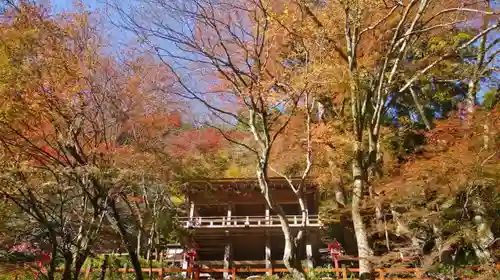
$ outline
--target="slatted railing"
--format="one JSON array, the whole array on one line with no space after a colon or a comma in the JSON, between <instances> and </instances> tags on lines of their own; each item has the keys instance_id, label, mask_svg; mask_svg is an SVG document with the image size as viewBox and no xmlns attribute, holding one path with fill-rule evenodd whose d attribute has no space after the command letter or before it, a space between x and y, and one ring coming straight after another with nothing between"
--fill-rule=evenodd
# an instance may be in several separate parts
<instances>
[{"instance_id":1,"label":"slatted railing","mask_svg":"<svg viewBox=\"0 0 500 280\"><path fill-rule=\"evenodd\" d=\"M260 227L280 227L280 221L277 215L273 215L271 216L238 216L226 217L228 216L195 217L191 218L187 217L179 218L187 228L217 228ZM302 227L302 215L288 215L287 218L291 227ZM318 215L308 215L305 222L306 226L311 226L315 227L321 225Z\"/></svg>"}]
</instances>

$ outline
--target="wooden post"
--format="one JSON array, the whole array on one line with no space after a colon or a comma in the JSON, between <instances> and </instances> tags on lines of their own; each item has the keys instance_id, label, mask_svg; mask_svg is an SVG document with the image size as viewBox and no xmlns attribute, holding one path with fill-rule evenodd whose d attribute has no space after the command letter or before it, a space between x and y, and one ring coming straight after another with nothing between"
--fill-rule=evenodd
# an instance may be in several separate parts
<instances>
[{"instance_id":1,"label":"wooden post","mask_svg":"<svg viewBox=\"0 0 500 280\"><path fill-rule=\"evenodd\" d=\"M163 279L163 270L164 270L163 266L161 266L159 271L159 275L158 279L161 280Z\"/></svg>"},{"instance_id":2,"label":"wooden post","mask_svg":"<svg viewBox=\"0 0 500 280\"><path fill-rule=\"evenodd\" d=\"M181 272L183 273L182 274L183 278L187 279L188 275L189 277L188 272L189 268L190 268L188 263L189 263L188 259L186 255L187 252L184 249L183 256L182 269L186 271Z\"/></svg>"},{"instance_id":3,"label":"wooden post","mask_svg":"<svg viewBox=\"0 0 500 280\"><path fill-rule=\"evenodd\" d=\"M89 280L91 269L91 264L89 263L86 268L85 274L84 276L84 280Z\"/></svg>"},{"instance_id":4,"label":"wooden post","mask_svg":"<svg viewBox=\"0 0 500 280\"><path fill-rule=\"evenodd\" d=\"M347 268L343 267L342 270L342 272L343 280L347 280L348 279L347 276Z\"/></svg>"},{"instance_id":5,"label":"wooden post","mask_svg":"<svg viewBox=\"0 0 500 280\"><path fill-rule=\"evenodd\" d=\"M384 269L380 269L378 270L379 272L379 279L381 280L385 280L385 273Z\"/></svg>"},{"instance_id":6,"label":"wooden post","mask_svg":"<svg viewBox=\"0 0 500 280\"><path fill-rule=\"evenodd\" d=\"M266 224L269 225L271 224L270 219L270 210L267 204L266 205L265 216Z\"/></svg>"},{"instance_id":7,"label":"wooden post","mask_svg":"<svg viewBox=\"0 0 500 280\"><path fill-rule=\"evenodd\" d=\"M235 280L236 278L236 267L233 267L232 270L232 278L230 279Z\"/></svg>"},{"instance_id":8,"label":"wooden post","mask_svg":"<svg viewBox=\"0 0 500 280\"><path fill-rule=\"evenodd\" d=\"M415 273L417 278L422 278L423 274L423 271L421 269L417 268L415 268Z\"/></svg>"},{"instance_id":9,"label":"wooden post","mask_svg":"<svg viewBox=\"0 0 500 280\"><path fill-rule=\"evenodd\" d=\"M190 208L189 217L191 221L193 220L195 213L195 206L194 202L191 201L190 204Z\"/></svg>"},{"instance_id":10,"label":"wooden post","mask_svg":"<svg viewBox=\"0 0 500 280\"><path fill-rule=\"evenodd\" d=\"M128 270L127 265L125 262L123 270L122 279L125 280L127 279L127 268Z\"/></svg>"},{"instance_id":11,"label":"wooden post","mask_svg":"<svg viewBox=\"0 0 500 280\"><path fill-rule=\"evenodd\" d=\"M231 225L232 208L232 204L230 203L228 203L227 208L227 224L230 225Z\"/></svg>"},{"instance_id":12,"label":"wooden post","mask_svg":"<svg viewBox=\"0 0 500 280\"><path fill-rule=\"evenodd\" d=\"M200 276L200 269L198 266L196 269L195 267L194 278L195 280L199 280Z\"/></svg>"}]
</instances>

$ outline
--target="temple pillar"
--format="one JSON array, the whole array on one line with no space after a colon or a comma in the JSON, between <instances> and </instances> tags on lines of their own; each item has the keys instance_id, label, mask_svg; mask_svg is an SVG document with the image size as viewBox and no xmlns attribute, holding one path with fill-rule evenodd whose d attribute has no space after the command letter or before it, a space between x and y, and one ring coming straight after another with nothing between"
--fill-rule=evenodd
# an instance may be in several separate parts
<instances>
[{"instance_id":1,"label":"temple pillar","mask_svg":"<svg viewBox=\"0 0 500 280\"><path fill-rule=\"evenodd\" d=\"M231 221L232 211L233 206L232 203L228 203L227 208L227 225L231 225Z\"/></svg>"},{"instance_id":2,"label":"temple pillar","mask_svg":"<svg viewBox=\"0 0 500 280\"><path fill-rule=\"evenodd\" d=\"M231 267L232 255L232 244L230 235L229 231L226 231L226 241L224 249L224 269L228 269ZM229 276L232 274L228 271L224 271L223 274L223 278L225 279L229 279Z\"/></svg>"},{"instance_id":3,"label":"temple pillar","mask_svg":"<svg viewBox=\"0 0 500 280\"><path fill-rule=\"evenodd\" d=\"M268 225L272 224L270 222L270 210L268 205L267 204L266 202L265 218L266 224Z\"/></svg>"},{"instance_id":4,"label":"temple pillar","mask_svg":"<svg viewBox=\"0 0 500 280\"><path fill-rule=\"evenodd\" d=\"M272 275L272 272L268 270L272 269L272 265L271 260L272 260L271 249L271 238L269 233L267 232L266 231L265 250L265 266L268 271L266 271L267 276L268 275Z\"/></svg>"},{"instance_id":5,"label":"temple pillar","mask_svg":"<svg viewBox=\"0 0 500 280\"><path fill-rule=\"evenodd\" d=\"M189 215L190 221L192 221L194 217L195 213L195 203L191 201L190 204L190 208Z\"/></svg>"},{"instance_id":6,"label":"temple pillar","mask_svg":"<svg viewBox=\"0 0 500 280\"><path fill-rule=\"evenodd\" d=\"M185 253L187 252L184 252L183 260L181 268L184 270L187 270L188 269L189 261ZM187 275L188 276L186 271L185 271L181 273L183 278L187 279Z\"/></svg>"}]
</instances>

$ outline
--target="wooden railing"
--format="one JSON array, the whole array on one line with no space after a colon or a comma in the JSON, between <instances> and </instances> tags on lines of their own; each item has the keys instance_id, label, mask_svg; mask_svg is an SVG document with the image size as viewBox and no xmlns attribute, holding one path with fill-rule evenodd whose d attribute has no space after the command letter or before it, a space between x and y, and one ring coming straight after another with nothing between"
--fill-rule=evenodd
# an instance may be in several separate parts
<instances>
[{"instance_id":1,"label":"wooden railing","mask_svg":"<svg viewBox=\"0 0 500 280\"><path fill-rule=\"evenodd\" d=\"M226 273L231 276L231 279L236 279L239 273L274 274L287 272L287 268L242 268L235 267L231 268L189 268L185 269L177 268L161 268L143 269L142 272L146 274L151 273L153 278L160 280L169 275L185 273L187 279L199 279L207 274L214 273ZM382 269L375 269L376 280L424 280L439 279L439 275L428 277L424 277L424 270L417 268L386 268ZM330 273L335 275L324 277L321 279L328 279L357 280L359 276L359 268L314 268L313 273ZM107 274L114 273L118 273L122 275L121 279L127 279L127 274L134 273L134 270L130 268L121 268L117 269L107 269ZM92 269L88 266L83 274L83 280L90 280L90 273L102 273L102 270L98 268ZM500 270L500 264L496 264L496 269ZM480 267L470 267L470 269L476 270ZM389 274L399 274L398 278Z\"/></svg>"},{"instance_id":2,"label":"wooden railing","mask_svg":"<svg viewBox=\"0 0 500 280\"><path fill-rule=\"evenodd\" d=\"M278 216L274 215L270 216L236 216L228 217L224 216L202 217L195 217L191 218L187 217L179 218L187 228L227 228L229 227L233 228L256 227L280 227L280 221ZM288 215L287 218L291 227L298 227L302 226L302 215ZM311 226L316 227L321 225L318 215L308 215L305 222L306 226Z\"/></svg>"}]
</instances>

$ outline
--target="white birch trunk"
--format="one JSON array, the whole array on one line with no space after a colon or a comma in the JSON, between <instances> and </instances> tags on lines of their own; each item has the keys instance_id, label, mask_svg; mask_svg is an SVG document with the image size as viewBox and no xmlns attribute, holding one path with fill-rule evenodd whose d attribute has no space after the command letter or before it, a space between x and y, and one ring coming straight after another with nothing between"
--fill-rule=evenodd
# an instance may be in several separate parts
<instances>
[{"instance_id":1,"label":"white birch trunk","mask_svg":"<svg viewBox=\"0 0 500 280\"><path fill-rule=\"evenodd\" d=\"M360 210L363 197L363 173L361 167L361 157L357 157L353 163L353 175L354 181L353 186L352 209L352 217L358 249L359 263L360 275L360 279L373 279L371 259L373 252L368 241L367 232ZM359 147L356 145L355 147L358 154L361 152Z\"/></svg>"}]
</instances>

